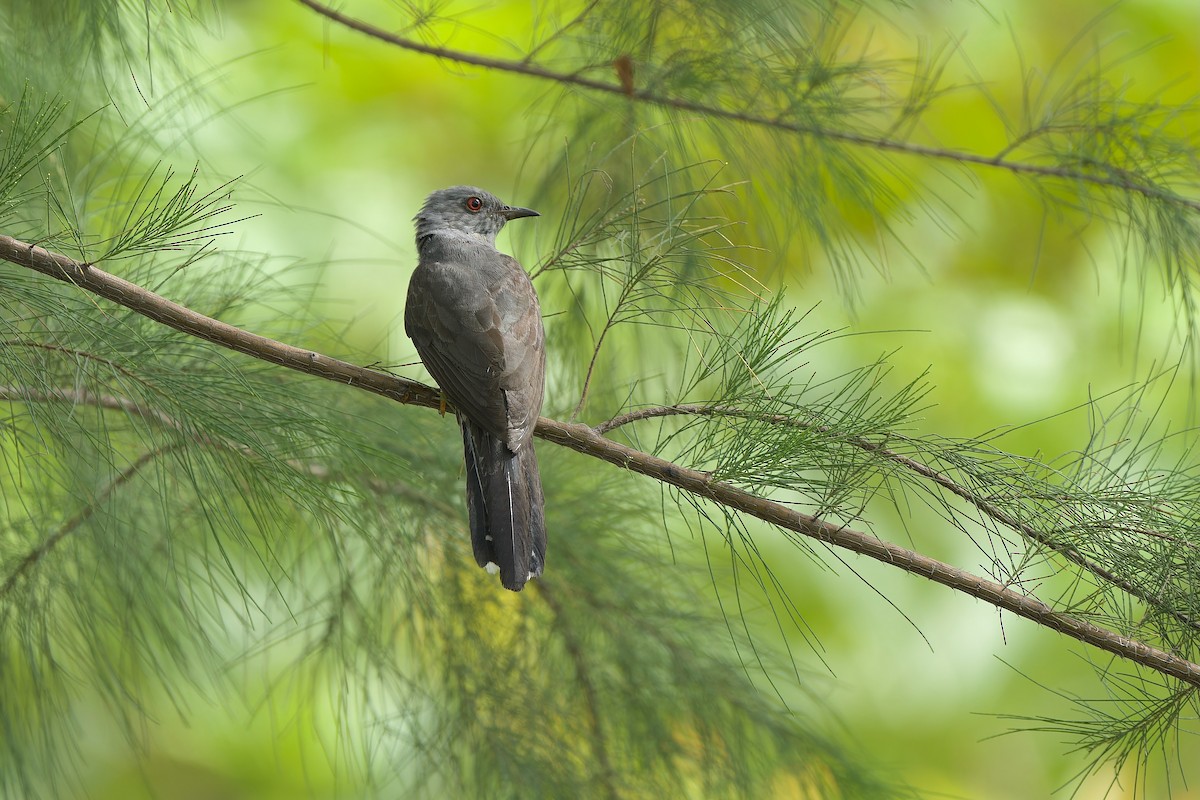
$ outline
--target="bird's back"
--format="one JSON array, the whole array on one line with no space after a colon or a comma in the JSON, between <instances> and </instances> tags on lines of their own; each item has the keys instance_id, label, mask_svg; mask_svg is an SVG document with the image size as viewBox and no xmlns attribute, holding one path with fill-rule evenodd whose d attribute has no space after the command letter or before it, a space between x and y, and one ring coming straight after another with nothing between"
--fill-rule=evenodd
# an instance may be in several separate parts
<instances>
[{"instance_id":1,"label":"bird's back","mask_svg":"<svg viewBox=\"0 0 1200 800\"><path fill-rule=\"evenodd\" d=\"M469 518L474 555L479 565L498 569L504 587L518 592L529 578L541 575L545 561L546 537L542 488L532 436L540 410L544 388L544 335L537 297L529 277L516 260L495 249L495 237L507 220L536 215L531 209L509 206L477 187L459 186L432 193L416 218L419 263L410 281L404 324L425 365L455 409L463 436Z\"/></svg>"},{"instance_id":2,"label":"bird's back","mask_svg":"<svg viewBox=\"0 0 1200 800\"><path fill-rule=\"evenodd\" d=\"M500 252L480 237L448 230L427 236L420 242L420 259L409 285L404 324L428 370L454 406L474 423L502 438L514 453L530 438L542 404L544 389L544 334L537 297L529 277L515 259Z\"/></svg>"}]
</instances>

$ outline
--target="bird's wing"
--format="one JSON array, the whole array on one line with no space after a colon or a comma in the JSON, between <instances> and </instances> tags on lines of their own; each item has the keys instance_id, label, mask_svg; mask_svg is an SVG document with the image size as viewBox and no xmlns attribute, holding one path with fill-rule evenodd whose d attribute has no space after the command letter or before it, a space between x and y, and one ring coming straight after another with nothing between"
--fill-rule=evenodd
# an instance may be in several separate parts
<instances>
[{"instance_id":1,"label":"bird's wing","mask_svg":"<svg viewBox=\"0 0 1200 800\"><path fill-rule=\"evenodd\" d=\"M513 453L529 439L540 411L544 388L544 335L537 298L530 279L515 259L491 249L472 252L469 258L423 259L410 282L404 324L429 372L457 410L484 429L503 439Z\"/></svg>"}]
</instances>

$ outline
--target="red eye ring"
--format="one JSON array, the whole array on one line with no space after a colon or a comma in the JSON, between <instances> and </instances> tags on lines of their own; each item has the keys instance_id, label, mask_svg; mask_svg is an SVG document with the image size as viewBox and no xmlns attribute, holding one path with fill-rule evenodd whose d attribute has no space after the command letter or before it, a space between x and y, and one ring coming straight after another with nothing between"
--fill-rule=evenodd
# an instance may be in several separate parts
<instances>
[{"instance_id":1,"label":"red eye ring","mask_svg":"<svg viewBox=\"0 0 1200 800\"><path fill-rule=\"evenodd\" d=\"M478 212L482 209L483 205L482 199L476 196L470 196L465 202L465 206L467 210L474 213Z\"/></svg>"}]
</instances>

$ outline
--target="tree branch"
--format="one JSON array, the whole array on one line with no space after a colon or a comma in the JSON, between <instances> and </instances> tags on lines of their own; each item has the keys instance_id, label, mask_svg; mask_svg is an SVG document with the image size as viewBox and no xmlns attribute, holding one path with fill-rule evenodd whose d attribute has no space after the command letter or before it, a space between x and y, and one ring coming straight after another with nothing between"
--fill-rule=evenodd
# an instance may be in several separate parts
<instances>
[{"instance_id":1,"label":"tree branch","mask_svg":"<svg viewBox=\"0 0 1200 800\"><path fill-rule=\"evenodd\" d=\"M96 394L83 389L61 389L57 388L45 390L12 386L0 386L0 401L45 403L52 402L61 402L73 405L86 405L111 410L118 410L179 432L183 432L183 426L175 419L161 411L139 404L128 398L104 394Z\"/></svg>"},{"instance_id":2,"label":"tree branch","mask_svg":"<svg viewBox=\"0 0 1200 800\"><path fill-rule=\"evenodd\" d=\"M1020 175L1031 175L1079 182L1095 186L1123 190L1200 212L1200 202L1147 183L1066 167L1011 160L1006 157L1012 147L1007 147L992 157L966 151L926 146L905 141L819 127L659 94L625 84L598 80L575 73L558 72L529 62L490 57L428 44L403 37L341 13L315 0L296 0L301 4L342 26L403 49L463 64L524 75L561 84L625 97L630 100L771 129L812 136L851 145L979 167L999 169Z\"/></svg>"},{"instance_id":3,"label":"tree branch","mask_svg":"<svg viewBox=\"0 0 1200 800\"><path fill-rule=\"evenodd\" d=\"M0 340L0 347L22 347L39 349L66 354L103 364L133 380L144 383L140 376L112 360L83 350L42 342L20 339Z\"/></svg>"},{"instance_id":4,"label":"tree branch","mask_svg":"<svg viewBox=\"0 0 1200 800\"><path fill-rule=\"evenodd\" d=\"M12 590L20 579L64 539L90 518L117 489L129 481L156 458L180 446L176 443L145 452L129 466L114 478L80 510L22 558L13 569L0 587L0 598L6 597Z\"/></svg>"},{"instance_id":5,"label":"tree branch","mask_svg":"<svg viewBox=\"0 0 1200 800\"><path fill-rule=\"evenodd\" d=\"M1161 612L1194 629L1200 630L1200 621L1181 611L1163 605L1162 601L1082 554L1075 548L1056 541L1048 534L1020 520L994 503L933 468L883 445L860 437L841 437L844 441L859 449L882 457L923 477L969 503L988 517L1057 553L1083 569ZM808 429L824 433L832 433L830 426L806 422L786 415L752 413L732 406L692 404L677 404L638 409L619 415L594 427L598 434L604 435L624 425L641 420L681 415L702 416L727 416L758 420L772 424ZM1161 537L1159 532L1143 532Z\"/></svg>"},{"instance_id":6,"label":"tree branch","mask_svg":"<svg viewBox=\"0 0 1200 800\"><path fill-rule=\"evenodd\" d=\"M565 423L541 417L535 433L543 439L652 478L785 529L925 577L1108 652L1200 688L1200 664L1053 609L1041 601L990 580L856 530L834 524L712 478L705 474L607 439L586 425ZM38 246L0 235L0 258L90 291L175 329L268 362L385 396L398 402L436 408L439 393L416 382L378 372L254 334L197 313L127 281Z\"/></svg>"},{"instance_id":7,"label":"tree branch","mask_svg":"<svg viewBox=\"0 0 1200 800\"><path fill-rule=\"evenodd\" d=\"M45 390L14 386L0 386L0 401L50 403L58 402L124 412L187 436L201 445L233 451L247 458L264 459L264 455L250 447L227 439L221 439L196 431L189 431L183 423L163 411L122 396L96 393L83 389L56 388ZM375 477L358 478L375 494L401 496L410 501L421 504L448 518L455 518L460 512L403 482L391 482ZM282 462L297 472L327 482L344 482L349 479L347 475L336 472L323 464L292 458ZM82 352L48 345L49 349L86 355ZM114 364L116 368L127 371Z\"/></svg>"},{"instance_id":8,"label":"tree branch","mask_svg":"<svg viewBox=\"0 0 1200 800\"><path fill-rule=\"evenodd\" d=\"M25 267L91 292L179 331L263 360L333 381L355 386L402 403L437 408L441 395L435 390L417 382L369 370L313 351L295 347L238 328L200 314L137 285L105 272L92 265L78 262L67 256L50 252L39 246L0 235L0 259Z\"/></svg>"}]
</instances>

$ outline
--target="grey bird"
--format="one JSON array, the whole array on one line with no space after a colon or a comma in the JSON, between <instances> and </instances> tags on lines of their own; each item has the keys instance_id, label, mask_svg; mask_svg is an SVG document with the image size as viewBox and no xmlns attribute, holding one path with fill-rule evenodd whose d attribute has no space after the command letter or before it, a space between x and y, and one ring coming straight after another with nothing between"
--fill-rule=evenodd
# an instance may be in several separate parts
<instances>
[{"instance_id":1,"label":"grey bird","mask_svg":"<svg viewBox=\"0 0 1200 800\"><path fill-rule=\"evenodd\" d=\"M506 205L490 193L472 186L456 186L431 193L415 220L419 261L409 283L404 326L426 367L455 411L462 431L466 465L466 494L474 555L480 566L499 571L504 588L519 592L529 579L542 575L546 550L543 492L532 437L544 398L545 336L538 300L530 278L514 258L496 250L495 237L509 220L539 215L530 209Z\"/></svg>"}]
</instances>

